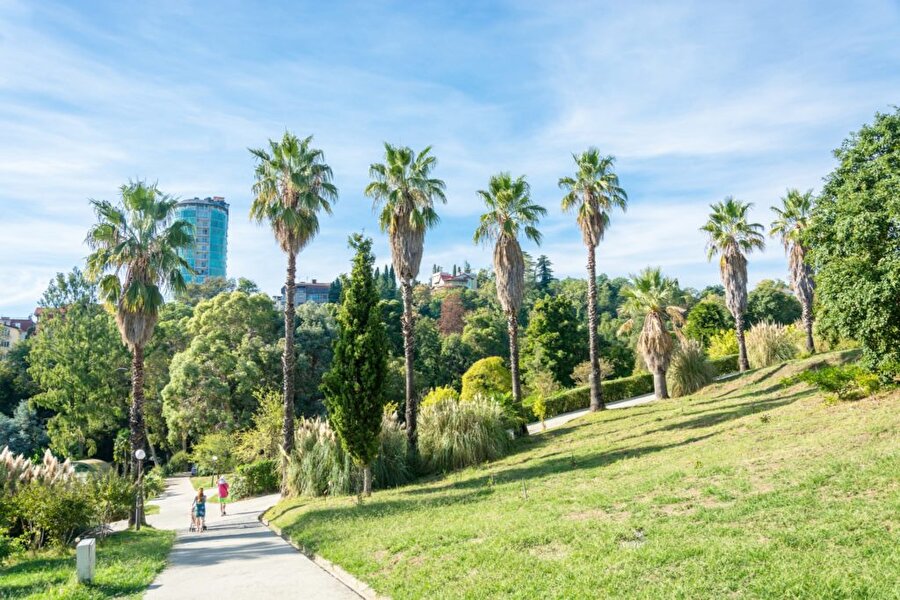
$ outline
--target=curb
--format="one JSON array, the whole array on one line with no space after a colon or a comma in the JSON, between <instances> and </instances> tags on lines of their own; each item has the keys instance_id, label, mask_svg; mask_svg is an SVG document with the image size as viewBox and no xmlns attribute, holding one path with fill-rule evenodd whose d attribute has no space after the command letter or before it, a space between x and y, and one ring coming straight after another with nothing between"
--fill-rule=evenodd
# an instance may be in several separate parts
<instances>
[{"instance_id":1,"label":"curb","mask_svg":"<svg viewBox=\"0 0 900 600\"><path fill-rule=\"evenodd\" d=\"M380 595L367 584L358 579L338 565L313 552L293 540L278 527L266 519L264 515L268 509L258 516L259 521L302 554L365 600L391 600L388 596Z\"/></svg>"}]
</instances>

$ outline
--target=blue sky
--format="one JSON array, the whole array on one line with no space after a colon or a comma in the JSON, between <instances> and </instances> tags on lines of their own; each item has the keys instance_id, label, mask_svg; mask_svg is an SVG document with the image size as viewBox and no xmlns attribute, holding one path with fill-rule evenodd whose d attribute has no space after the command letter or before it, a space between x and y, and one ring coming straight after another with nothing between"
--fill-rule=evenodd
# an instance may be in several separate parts
<instances>
[{"instance_id":1,"label":"blue sky","mask_svg":"<svg viewBox=\"0 0 900 600\"><path fill-rule=\"evenodd\" d=\"M383 140L419 148L431 143L440 162L436 173L448 183L448 204L440 208L443 223L426 238L423 278L434 264L488 266L490 251L470 243L480 206L474 193L501 169L528 175L535 199L549 208L543 247L526 250L549 255L559 276L583 274L584 251L572 217L559 212L558 178L572 171L571 153L592 145L617 156L620 178L630 197L629 212L616 215L598 254L599 270L621 276L649 264L660 265L684 284L698 287L718 281L717 265L706 262L700 232L709 204L729 194L756 203L754 218L768 224L771 206L787 187L817 188L834 163L831 153L851 131L900 100L900 5L895 0L762 2L267 2L262 9L240 2L97 2L61 3L0 0L0 314L18 316L29 314L53 273L83 264L85 232L94 219L87 198L114 199L119 185L136 177L158 182L162 190L181 197L223 195L231 205L228 275L249 277L273 294L283 281L285 260L266 229L247 220L253 164L247 150L287 130L314 136L332 167L341 195L334 217L324 219L321 234L299 259L298 276L328 280L348 268L347 235L360 229L375 237L379 263L388 261L386 242L362 193L370 163L381 159ZM750 280L784 276L786 266L780 246L773 241L765 253L751 257Z\"/></svg>"}]
</instances>

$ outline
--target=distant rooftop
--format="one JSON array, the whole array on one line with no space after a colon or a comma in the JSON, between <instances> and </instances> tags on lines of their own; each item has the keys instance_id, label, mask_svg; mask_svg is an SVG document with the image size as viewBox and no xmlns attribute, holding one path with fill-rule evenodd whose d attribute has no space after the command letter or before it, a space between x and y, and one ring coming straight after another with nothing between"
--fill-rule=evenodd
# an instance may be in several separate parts
<instances>
[{"instance_id":1,"label":"distant rooftop","mask_svg":"<svg viewBox=\"0 0 900 600\"><path fill-rule=\"evenodd\" d=\"M225 201L224 197L217 196L203 198L195 197L191 199L184 199L178 202L178 206L188 206L192 205L197 206L216 206L227 211L230 205Z\"/></svg>"}]
</instances>

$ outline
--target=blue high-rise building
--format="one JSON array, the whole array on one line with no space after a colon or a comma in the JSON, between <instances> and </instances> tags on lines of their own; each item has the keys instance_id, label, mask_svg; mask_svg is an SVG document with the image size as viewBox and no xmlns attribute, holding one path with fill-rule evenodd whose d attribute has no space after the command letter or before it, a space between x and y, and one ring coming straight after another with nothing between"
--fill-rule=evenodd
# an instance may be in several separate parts
<instances>
[{"instance_id":1,"label":"blue high-rise building","mask_svg":"<svg viewBox=\"0 0 900 600\"><path fill-rule=\"evenodd\" d=\"M209 277L226 277L227 255L227 237L229 206L222 197L208 197L204 199L196 198L180 201L176 207L175 218L187 221L193 226L194 244L181 253L195 273L184 272L185 281L189 283L202 283Z\"/></svg>"}]
</instances>

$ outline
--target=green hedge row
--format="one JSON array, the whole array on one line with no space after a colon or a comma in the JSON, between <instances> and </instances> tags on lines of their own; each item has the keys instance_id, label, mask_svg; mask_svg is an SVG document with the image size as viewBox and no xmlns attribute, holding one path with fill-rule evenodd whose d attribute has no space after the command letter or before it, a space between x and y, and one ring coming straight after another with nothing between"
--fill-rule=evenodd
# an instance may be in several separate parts
<instances>
[{"instance_id":1,"label":"green hedge row","mask_svg":"<svg viewBox=\"0 0 900 600\"><path fill-rule=\"evenodd\" d=\"M714 377L717 377L737 372L739 370L738 361L738 354L734 354L723 357L709 360L709 361L714 373Z\"/></svg>"},{"instance_id":2,"label":"green hedge row","mask_svg":"<svg viewBox=\"0 0 900 600\"><path fill-rule=\"evenodd\" d=\"M653 392L653 379L651 373L643 373L628 377L602 381L601 384L603 399L605 403L626 399L648 393ZM547 398L546 403L547 410L546 419L559 414L590 407L590 386L584 386L564 391ZM526 402L530 409L531 400Z\"/></svg>"}]
</instances>

